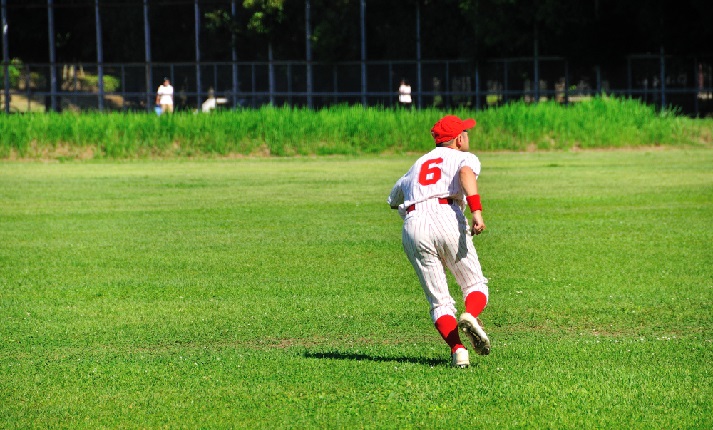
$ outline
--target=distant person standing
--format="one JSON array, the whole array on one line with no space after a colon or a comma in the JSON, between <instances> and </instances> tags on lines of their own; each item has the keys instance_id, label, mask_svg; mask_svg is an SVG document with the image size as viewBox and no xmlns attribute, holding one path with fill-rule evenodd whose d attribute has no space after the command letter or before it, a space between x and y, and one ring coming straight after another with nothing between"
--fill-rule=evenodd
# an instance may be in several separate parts
<instances>
[{"instance_id":1,"label":"distant person standing","mask_svg":"<svg viewBox=\"0 0 713 430\"><path fill-rule=\"evenodd\" d=\"M401 106L406 107L410 107L412 102L411 91L411 86L407 84L403 78L400 83L399 90L399 102Z\"/></svg>"},{"instance_id":2,"label":"distant person standing","mask_svg":"<svg viewBox=\"0 0 713 430\"><path fill-rule=\"evenodd\" d=\"M161 85L158 87L156 99L156 104L160 107L162 112L172 113L174 109L174 103L173 98L174 90L170 83L170 79L166 77Z\"/></svg>"}]
</instances>

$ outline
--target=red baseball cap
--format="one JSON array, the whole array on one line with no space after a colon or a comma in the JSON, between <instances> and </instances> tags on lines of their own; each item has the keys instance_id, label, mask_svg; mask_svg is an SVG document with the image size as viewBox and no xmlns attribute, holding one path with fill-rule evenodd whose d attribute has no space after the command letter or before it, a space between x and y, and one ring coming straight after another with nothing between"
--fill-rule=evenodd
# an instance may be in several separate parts
<instances>
[{"instance_id":1,"label":"red baseball cap","mask_svg":"<svg viewBox=\"0 0 713 430\"><path fill-rule=\"evenodd\" d=\"M439 120L432 128L431 133L437 145L438 144L449 141L455 138L464 131L473 127L477 124L474 119L468 119L462 120L458 117L454 115L447 115Z\"/></svg>"}]
</instances>

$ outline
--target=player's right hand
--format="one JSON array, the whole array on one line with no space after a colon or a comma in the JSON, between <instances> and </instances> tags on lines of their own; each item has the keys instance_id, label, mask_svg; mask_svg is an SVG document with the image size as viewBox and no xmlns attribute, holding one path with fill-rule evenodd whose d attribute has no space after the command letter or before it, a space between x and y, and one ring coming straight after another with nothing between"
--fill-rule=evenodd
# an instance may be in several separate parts
<instances>
[{"instance_id":1,"label":"player's right hand","mask_svg":"<svg viewBox=\"0 0 713 430\"><path fill-rule=\"evenodd\" d=\"M477 212L473 213L472 227L471 229L472 235L478 235L483 232L485 228L485 224L483 220L481 211L475 211Z\"/></svg>"}]
</instances>

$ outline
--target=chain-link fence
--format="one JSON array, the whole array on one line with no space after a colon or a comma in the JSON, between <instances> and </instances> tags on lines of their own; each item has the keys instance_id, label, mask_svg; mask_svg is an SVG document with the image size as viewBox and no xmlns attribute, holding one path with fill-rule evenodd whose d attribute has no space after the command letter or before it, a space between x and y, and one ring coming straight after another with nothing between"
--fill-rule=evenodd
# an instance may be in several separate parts
<instances>
[{"instance_id":1,"label":"chain-link fence","mask_svg":"<svg viewBox=\"0 0 713 430\"><path fill-rule=\"evenodd\" d=\"M503 104L515 100L535 101L554 100L561 103L574 103L599 94L636 98L657 106L671 106L690 116L713 116L713 58L695 58L653 55L631 55L619 64L581 66L559 57L523 58L507 58L476 63L465 60L443 61L387 61L327 63L310 63L303 61L191 63L63 64L25 64L15 61L0 67L0 104L5 112L44 112L52 110L153 111L156 92L164 77L168 77L173 85L176 110L203 111L208 100L218 109L255 108L268 104L321 108L339 104L355 104L390 107L397 107L399 82L403 79L412 87L413 107L449 108L463 106L480 109Z\"/></svg>"}]
</instances>

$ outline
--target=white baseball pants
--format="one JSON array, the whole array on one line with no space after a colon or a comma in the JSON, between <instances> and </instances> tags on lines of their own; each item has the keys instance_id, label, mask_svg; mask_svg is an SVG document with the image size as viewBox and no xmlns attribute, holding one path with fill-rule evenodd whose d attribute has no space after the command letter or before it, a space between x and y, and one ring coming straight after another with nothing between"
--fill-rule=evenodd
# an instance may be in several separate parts
<instances>
[{"instance_id":1,"label":"white baseball pants","mask_svg":"<svg viewBox=\"0 0 713 430\"><path fill-rule=\"evenodd\" d=\"M430 199L424 202L417 203L414 209L406 214L402 234L402 242L405 253L415 269L429 304L431 317L434 323L442 316L449 315L456 317L455 301L450 294L444 266L454 275L463 295L463 299L472 292L479 291L488 296L487 278L485 278L470 234L467 220L461 208L456 204L441 204L438 199Z\"/></svg>"}]
</instances>

